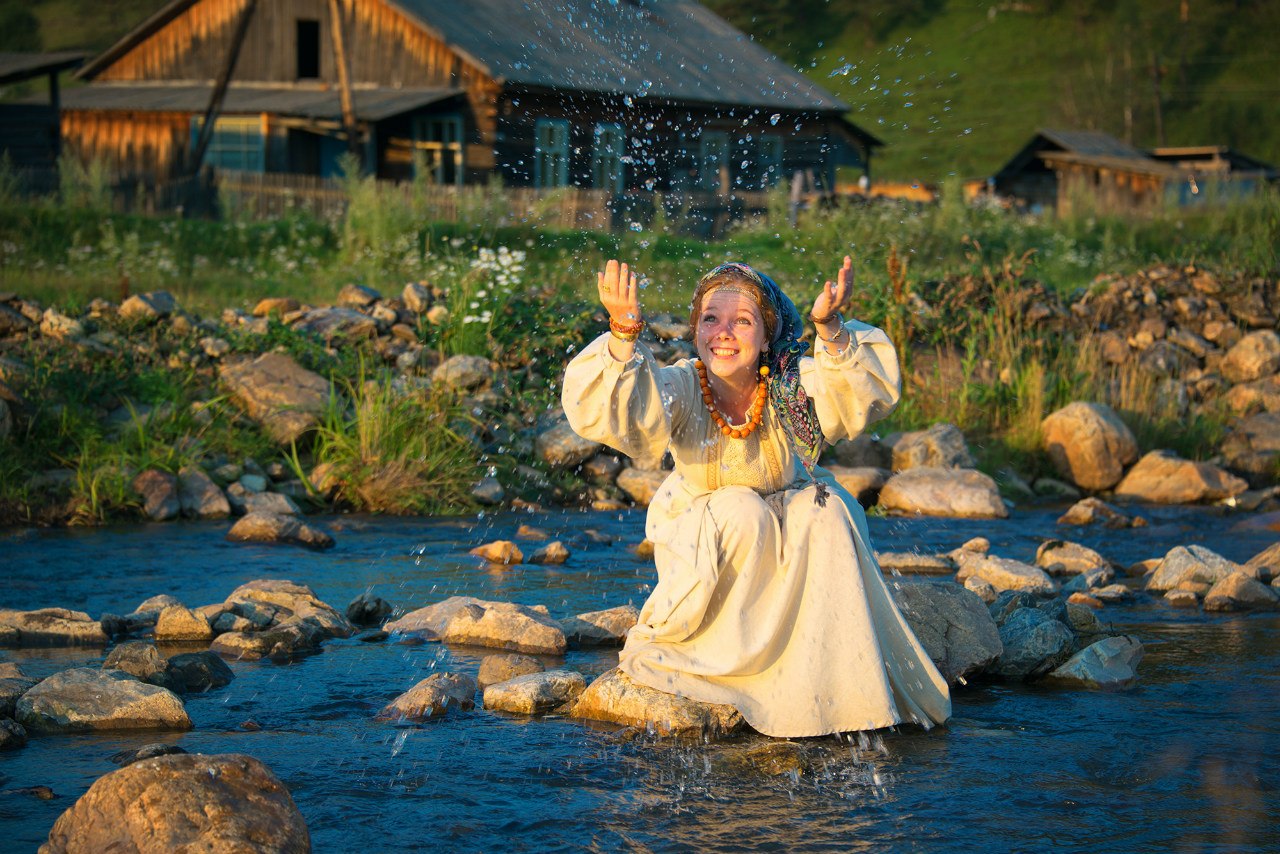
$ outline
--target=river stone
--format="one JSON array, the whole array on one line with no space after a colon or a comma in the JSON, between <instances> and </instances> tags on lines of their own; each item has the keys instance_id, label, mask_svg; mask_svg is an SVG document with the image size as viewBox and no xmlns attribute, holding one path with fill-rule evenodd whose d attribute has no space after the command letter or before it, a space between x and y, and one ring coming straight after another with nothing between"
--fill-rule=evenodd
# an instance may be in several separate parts
<instances>
[{"instance_id":1,"label":"river stone","mask_svg":"<svg viewBox=\"0 0 1280 854\"><path fill-rule=\"evenodd\" d=\"M495 506L501 504L506 495L505 490L500 481L495 477L485 476L478 481L471 489L471 496L482 504L488 506Z\"/></svg>"},{"instance_id":2,"label":"river stone","mask_svg":"<svg viewBox=\"0 0 1280 854\"><path fill-rule=\"evenodd\" d=\"M37 684L39 680L29 678L19 672L12 675L0 675L0 718L13 718L16 713L16 705L19 698Z\"/></svg>"},{"instance_id":3,"label":"river stone","mask_svg":"<svg viewBox=\"0 0 1280 854\"><path fill-rule=\"evenodd\" d=\"M603 446L599 443L584 438L578 435L567 422L563 421L538 435L535 441L535 448L540 460L554 468L575 468L593 457Z\"/></svg>"},{"instance_id":4,"label":"river stone","mask_svg":"<svg viewBox=\"0 0 1280 854\"><path fill-rule=\"evenodd\" d=\"M87 613L58 608L48 608L31 611L0 609L0 646L20 647L41 646L76 646L105 645L110 640L99 621L90 619Z\"/></svg>"},{"instance_id":5,"label":"river stone","mask_svg":"<svg viewBox=\"0 0 1280 854\"><path fill-rule=\"evenodd\" d=\"M474 708L474 696L478 688L475 679L469 675L441 672L424 679L392 701L379 712L378 719L398 721L419 721L441 716L454 709L464 711Z\"/></svg>"},{"instance_id":6,"label":"river stone","mask_svg":"<svg viewBox=\"0 0 1280 854\"><path fill-rule=\"evenodd\" d=\"M169 605L160 612L154 630L154 637L159 641L206 640L213 637L213 632L207 620L182 605Z\"/></svg>"},{"instance_id":7,"label":"river stone","mask_svg":"<svg viewBox=\"0 0 1280 854\"><path fill-rule=\"evenodd\" d=\"M658 490L666 480L669 473L665 471L654 471L635 468L627 468L618 475L616 482L618 487L624 491L638 506L647 507L652 501Z\"/></svg>"},{"instance_id":8,"label":"river stone","mask_svg":"<svg viewBox=\"0 0 1280 854\"><path fill-rule=\"evenodd\" d=\"M1249 575L1261 581L1267 581L1280 578L1280 542L1277 542L1253 557L1244 565L1244 571Z\"/></svg>"},{"instance_id":9,"label":"river stone","mask_svg":"<svg viewBox=\"0 0 1280 854\"><path fill-rule=\"evenodd\" d=\"M1280 412L1262 412L1240 420L1221 444L1221 452L1226 464L1233 469L1242 473L1254 485L1260 488L1273 483L1280 468Z\"/></svg>"},{"instance_id":10,"label":"river stone","mask_svg":"<svg viewBox=\"0 0 1280 854\"><path fill-rule=\"evenodd\" d=\"M432 373L432 382L445 389L463 393L479 391L489 385L494 377L494 371L489 360L479 356L469 355L456 355L439 364Z\"/></svg>"},{"instance_id":11,"label":"river stone","mask_svg":"<svg viewBox=\"0 0 1280 854\"><path fill-rule=\"evenodd\" d=\"M356 625L378 625L394 611L392 605L384 599L374 594L370 590L366 590L350 602L346 610L346 617L349 622Z\"/></svg>"},{"instance_id":12,"label":"river stone","mask_svg":"<svg viewBox=\"0 0 1280 854\"><path fill-rule=\"evenodd\" d=\"M1120 481L1125 466L1137 459L1138 447L1132 432L1111 408L1102 404L1076 401L1052 413L1043 420L1041 427L1043 438L1042 443L1058 473L1078 486L1090 490L1108 489Z\"/></svg>"},{"instance_id":13,"label":"river stone","mask_svg":"<svg viewBox=\"0 0 1280 854\"><path fill-rule=\"evenodd\" d=\"M868 467L849 467L837 465L826 466L828 471L838 484L850 493L864 507L872 507L878 502L880 493L892 474L888 468Z\"/></svg>"},{"instance_id":14,"label":"river stone","mask_svg":"<svg viewBox=\"0 0 1280 854\"><path fill-rule=\"evenodd\" d=\"M1093 607L1081 605L1068 600L1066 607L1069 627L1079 636L1085 636L1102 634L1104 630L1103 625L1093 611Z\"/></svg>"},{"instance_id":15,"label":"river stone","mask_svg":"<svg viewBox=\"0 0 1280 854\"><path fill-rule=\"evenodd\" d=\"M892 471L897 472L920 467L933 467L959 469L973 469L975 464L967 446L963 433L954 425L947 423L938 423L925 430L903 433L892 446Z\"/></svg>"},{"instance_id":16,"label":"river stone","mask_svg":"<svg viewBox=\"0 0 1280 854\"><path fill-rule=\"evenodd\" d=\"M889 574L916 575L948 575L956 571L957 567L955 561L947 555L928 555L911 552L876 552L875 556L882 572Z\"/></svg>"},{"instance_id":17,"label":"river stone","mask_svg":"<svg viewBox=\"0 0 1280 854\"><path fill-rule=\"evenodd\" d=\"M160 852L286 854L309 854L311 846L306 824L285 786L259 760L240 754L203 755L180 753L144 759L99 778L78 801L58 818L39 854L74 854L78 852L108 852L156 854Z\"/></svg>"},{"instance_id":18,"label":"river stone","mask_svg":"<svg viewBox=\"0 0 1280 854\"><path fill-rule=\"evenodd\" d=\"M1077 653L1046 676L1047 680L1096 689L1122 689L1132 684L1137 678L1136 669L1144 654L1144 647L1137 639L1126 636L1103 638Z\"/></svg>"},{"instance_id":19,"label":"river stone","mask_svg":"<svg viewBox=\"0 0 1280 854\"><path fill-rule=\"evenodd\" d=\"M994 602L989 605L989 613L998 626L1002 626L1011 614L1022 608L1036 608L1040 602L1037 597L1025 591L1008 590L999 592Z\"/></svg>"},{"instance_id":20,"label":"river stone","mask_svg":"<svg viewBox=\"0 0 1280 854\"><path fill-rule=\"evenodd\" d=\"M467 553L483 558L491 564L504 565L511 565L524 563L524 554L515 543L510 541L498 540L472 549Z\"/></svg>"},{"instance_id":21,"label":"river stone","mask_svg":"<svg viewBox=\"0 0 1280 854\"><path fill-rule=\"evenodd\" d=\"M1072 652L1074 636L1070 628L1037 608L1019 608L1011 613L998 630L1004 651L990 671L1002 677L1021 680L1033 679L1056 668L1068 659Z\"/></svg>"},{"instance_id":22,"label":"river stone","mask_svg":"<svg viewBox=\"0 0 1280 854\"><path fill-rule=\"evenodd\" d=\"M137 475L132 484L133 490L143 497L144 505L143 509L146 517L154 521L166 521L179 515L181 508L179 494L178 479L172 474L155 469L149 469Z\"/></svg>"},{"instance_id":23,"label":"river stone","mask_svg":"<svg viewBox=\"0 0 1280 854\"><path fill-rule=\"evenodd\" d=\"M335 543L330 535L319 528L303 522L294 516L259 512L246 514L234 524L226 536L227 541L284 544L296 545L315 550L330 549Z\"/></svg>"},{"instance_id":24,"label":"river stone","mask_svg":"<svg viewBox=\"0 0 1280 854\"><path fill-rule=\"evenodd\" d=\"M350 637L356 629L332 606L318 598L309 586L282 579L255 579L239 586L225 599L224 606L234 612L251 618L256 606L266 606L274 611L266 626L305 623L323 637Z\"/></svg>"},{"instance_id":25,"label":"river stone","mask_svg":"<svg viewBox=\"0 0 1280 854\"><path fill-rule=\"evenodd\" d=\"M313 308L290 321L294 328L319 335L327 341L339 337L354 339L362 339L375 337L377 333L377 324L371 317L353 309L339 306Z\"/></svg>"},{"instance_id":26,"label":"river stone","mask_svg":"<svg viewBox=\"0 0 1280 854\"><path fill-rule=\"evenodd\" d=\"M1108 603L1112 603L1130 600L1135 596L1134 591L1129 587L1123 584L1114 583L1093 588L1089 592L1092 596Z\"/></svg>"},{"instance_id":27,"label":"river stone","mask_svg":"<svg viewBox=\"0 0 1280 854\"><path fill-rule=\"evenodd\" d=\"M0 752L21 748L27 743L27 731L16 721L6 718L0 718Z\"/></svg>"},{"instance_id":28,"label":"river stone","mask_svg":"<svg viewBox=\"0 0 1280 854\"><path fill-rule=\"evenodd\" d=\"M535 654L563 655L568 645L561 625L548 616L525 607L513 605L507 608L487 607L476 604L467 604L457 610L446 624L440 634L441 640L452 643L513 650L520 652Z\"/></svg>"},{"instance_id":29,"label":"river stone","mask_svg":"<svg viewBox=\"0 0 1280 854\"><path fill-rule=\"evenodd\" d=\"M128 674L142 681L166 687L164 675L169 664L152 643L140 641L121 643L113 649L102 664L103 670L117 670Z\"/></svg>"},{"instance_id":30,"label":"river stone","mask_svg":"<svg viewBox=\"0 0 1280 854\"><path fill-rule=\"evenodd\" d=\"M984 604L989 605L995 602L998 598L999 591L992 585L988 582L976 576L971 576L963 582L964 589L974 593Z\"/></svg>"},{"instance_id":31,"label":"river stone","mask_svg":"<svg viewBox=\"0 0 1280 854\"><path fill-rule=\"evenodd\" d=\"M978 595L955 584L947 582L891 585L891 590L900 610L940 673L951 684L981 670L999 657L1002 650L998 627Z\"/></svg>"},{"instance_id":32,"label":"river stone","mask_svg":"<svg viewBox=\"0 0 1280 854\"><path fill-rule=\"evenodd\" d=\"M175 690L185 693L200 693L229 684L235 677L234 672L219 656L209 650L176 655L169 659L166 670L167 681Z\"/></svg>"},{"instance_id":33,"label":"river stone","mask_svg":"<svg viewBox=\"0 0 1280 854\"><path fill-rule=\"evenodd\" d=\"M1046 540L1037 550L1035 563L1051 575L1070 575L1098 569L1110 569L1110 563L1097 552L1085 546L1062 540Z\"/></svg>"},{"instance_id":34,"label":"river stone","mask_svg":"<svg viewBox=\"0 0 1280 854\"><path fill-rule=\"evenodd\" d=\"M477 679L480 689L521 676L544 671L544 666L538 659L525 655L512 653L487 655L482 659Z\"/></svg>"},{"instance_id":35,"label":"river stone","mask_svg":"<svg viewBox=\"0 0 1280 854\"><path fill-rule=\"evenodd\" d=\"M258 422L275 441L288 446L316 425L320 416L330 405L331 388L328 380L303 368L290 356L280 353L266 353L254 360L222 365L219 369L220 379L240 407L253 419Z\"/></svg>"},{"instance_id":36,"label":"river stone","mask_svg":"<svg viewBox=\"0 0 1280 854\"><path fill-rule=\"evenodd\" d=\"M1016 560L992 556L987 556L980 560L960 568L956 576L957 582L963 582L970 577L978 577L992 585L997 591L1016 590L1036 594L1051 594L1057 592L1057 585L1042 569Z\"/></svg>"},{"instance_id":37,"label":"river stone","mask_svg":"<svg viewBox=\"0 0 1280 854\"><path fill-rule=\"evenodd\" d=\"M894 474L880 492L879 506L892 513L959 518L1007 518L1008 511L1000 496L994 480L981 472L971 469L947 469L935 467L918 467Z\"/></svg>"},{"instance_id":38,"label":"river stone","mask_svg":"<svg viewBox=\"0 0 1280 854\"><path fill-rule=\"evenodd\" d=\"M1128 515L1112 505L1094 497L1088 497L1076 503L1056 521L1059 525L1082 526L1093 524L1100 524L1104 527L1113 529L1146 526L1146 521L1141 517Z\"/></svg>"},{"instance_id":39,"label":"river stone","mask_svg":"<svg viewBox=\"0 0 1280 854\"><path fill-rule=\"evenodd\" d=\"M656 690L635 682L616 668L603 674L590 684L576 700L571 711L571 717L617 723L637 727L664 735L682 735L712 737L731 734L747 727L745 720L733 706L704 703Z\"/></svg>"},{"instance_id":40,"label":"river stone","mask_svg":"<svg viewBox=\"0 0 1280 854\"><path fill-rule=\"evenodd\" d=\"M533 553L529 560L530 564L545 565L560 565L566 562L571 553L561 541L554 541L547 544Z\"/></svg>"},{"instance_id":41,"label":"river stone","mask_svg":"<svg viewBox=\"0 0 1280 854\"><path fill-rule=\"evenodd\" d=\"M1100 588L1104 588L1114 580L1114 570L1107 566L1086 570L1073 576L1069 581L1065 582L1062 588L1062 593L1092 592Z\"/></svg>"},{"instance_id":42,"label":"river stone","mask_svg":"<svg viewBox=\"0 0 1280 854\"><path fill-rule=\"evenodd\" d=\"M483 707L488 709L528 715L545 713L556 709L573 700L585 690L586 682L581 674L564 669L527 674L487 686L483 693Z\"/></svg>"},{"instance_id":43,"label":"river stone","mask_svg":"<svg viewBox=\"0 0 1280 854\"><path fill-rule=\"evenodd\" d=\"M1235 385L1223 396L1222 401L1235 415L1249 415L1259 411L1280 412L1280 374L1274 374L1259 380Z\"/></svg>"},{"instance_id":44,"label":"river stone","mask_svg":"<svg viewBox=\"0 0 1280 854\"><path fill-rule=\"evenodd\" d=\"M154 321L166 318L174 314L178 309L177 301L168 291L156 291L142 294L136 294L129 297L122 302L118 310L121 317L128 319L139 319L149 321Z\"/></svg>"},{"instance_id":45,"label":"river stone","mask_svg":"<svg viewBox=\"0 0 1280 854\"><path fill-rule=\"evenodd\" d=\"M621 645L625 642L628 631L636 624L640 613L634 606L626 605L609 609L583 613L561 621L568 642L579 647Z\"/></svg>"},{"instance_id":46,"label":"river stone","mask_svg":"<svg viewBox=\"0 0 1280 854\"><path fill-rule=\"evenodd\" d=\"M1210 463L1184 460L1169 451L1152 451L1141 459L1115 488L1115 497L1161 504L1181 504L1217 501L1237 495L1248 489L1247 482Z\"/></svg>"},{"instance_id":47,"label":"river stone","mask_svg":"<svg viewBox=\"0 0 1280 854\"><path fill-rule=\"evenodd\" d=\"M1241 571L1241 567L1203 546L1193 544L1189 546L1177 546L1170 550L1152 573L1148 576L1144 586L1147 591L1160 592L1177 588L1187 582L1195 582L1212 585L1235 572Z\"/></svg>"},{"instance_id":48,"label":"river stone","mask_svg":"<svg viewBox=\"0 0 1280 854\"><path fill-rule=\"evenodd\" d=\"M1229 382L1237 383L1254 381L1276 373L1280 368L1280 338L1274 330L1266 329L1248 333L1229 349L1219 366L1219 371Z\"/></svg>"},{"instance_id":49,"label":"river stone","mask_svg":"<svg viewBox=\"0 0 1280 854\"><path fill-rule=\"evenodd\" d=\"M308 621L297 620L280 624L265 630L250 632L228 632L218 635L211 644L210 651L229 660L258 660L265 657L275 661L287 661L320 651L323 635L315 624Z\"/></svg>"},{"instance_id":50,"label":"river stone","mask_svg":"<svg viewBox=\"0 0 1280 854\"><path fill-rule=\"evenodd\" d=\"M50 676L26 692L17 702L16 719L30 730L37 732L78 732L104 730L169 729L188 730L192 725L180 699L168 689L142 682L120 671L74 668Z\"/></svg>"},{"instance_id":51,"label":"river stone","mask_svg":"<svg viewBox=\"0 0 1280 854\"><path fill-rule=\"evenodd\" d=\"M303 513L296 502L287 495L277 492L247 492L237 483L227 489L227 498L233 510L240 515L257 514L276 516L299 516Z\"/></svg>"},{"instance_id":52,"label":"river stone","mask_svg":"<svg viewBox=\"0 0 1280 854\"><path fill-rule=\"evenodd\" d=\"M1193 608L1198 606L1199 602L1199 597L1192 591L1175 589L1166 592L1164 596L1165 601L1173 607L1188 608Z\"/></svg>"},{"instance_id":53,"label":"river stone","mask_svg":"<svg viewBox=\"0 0 1280 854\"><path fill-rule=\"evenodd\" d=\"M182 512L186 516L204 519L224 518L230 515L231 511L230 505L222 491L203 470L195 466L186 466L181 469L178 476L178 497Z\"/></svg>"},{"instance_id":54,"label":"river stone","mask_svg":"<svg viewBox=\"0 0 1280 854\"><path fill-rule=\"evenodd\" d=\"M1204 596L1204 610L1211 611L1273 610L1280 606L1280 596L1266 585L1242 572L1234 572L1215 583Z\"/></svg>"}]
</instances>

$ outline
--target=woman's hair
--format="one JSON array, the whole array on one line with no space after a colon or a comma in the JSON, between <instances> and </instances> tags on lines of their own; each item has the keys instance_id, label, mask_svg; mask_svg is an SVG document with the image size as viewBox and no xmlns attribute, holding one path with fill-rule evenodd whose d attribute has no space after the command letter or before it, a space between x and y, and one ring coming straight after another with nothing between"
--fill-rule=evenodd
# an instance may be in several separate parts
<instances>
[{"instance_id":1,"label":"woman's hair","mask_svg":"<svg viewBox=\"0 0 1280 854\"><path fill-rule=\"evenodd\" d=\"M693 295L690 310L690 326L696 333L704 299L713 290L723 287L728 287L747 292L757 304L765 329L765 345L772 341L778 324L778 316L776 308L766 294L761 284L745 270L739 268L746 265L727 264L713 270L701 279Z\"/></svg>"}]
</instances>

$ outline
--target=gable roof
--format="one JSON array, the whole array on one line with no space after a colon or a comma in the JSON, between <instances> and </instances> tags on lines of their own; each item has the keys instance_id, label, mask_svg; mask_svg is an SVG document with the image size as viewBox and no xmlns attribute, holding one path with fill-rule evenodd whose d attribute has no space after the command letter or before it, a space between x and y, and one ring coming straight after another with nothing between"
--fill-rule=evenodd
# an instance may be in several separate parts
<instances>
[{"instance_id":1,"label":"gable roof","mask_svg":"<svg viewBox=\"0 0 1280 854\"><path fill-rule=\"evenodd\" d=\"M1097 131L1053 129L1040 129L1025 146L1008 161L994 176L998 180L1005 179L1043 160L1041 155L1047 152L1058 152L1085 157L1101 157L1116 160L1149 161L1148 155L1141 150L1110 135Z\"/></svg>"}]
</instances>

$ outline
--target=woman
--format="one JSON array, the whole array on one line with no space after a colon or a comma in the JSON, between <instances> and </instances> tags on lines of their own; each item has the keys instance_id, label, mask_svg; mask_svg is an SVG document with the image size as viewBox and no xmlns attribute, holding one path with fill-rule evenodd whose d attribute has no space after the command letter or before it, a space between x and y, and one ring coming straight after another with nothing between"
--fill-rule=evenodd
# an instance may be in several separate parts
<instances>
[{"instance_id":1,"label":"woman","mask_svg":"<svg viewBox=\"0 0 1280 854\"><path fill-rule=\"evenodd\" d=\"M894 605L870 548L865 516L855 499L816 463L824 442L855 436L870 422L886 415L898 401L900 378L895 350L884 332L857 321L842 322L838 309L849 294L853 263L847 256L834 284L828 280L809 314L821 341L815 358L805 357L797 308L770 278L741 263L722 264L700 279L689 316L699 357L661 369L638 337L643 327L636 274L612 259L598 276L599 299L610 315L610 331L591 343L567 367L562 398L568 421L579 434L652 464L670 449L676 466L649 506L646 531L654 546L659 579L620 655L620 669L640 684L705 702L733 705L758 732L791 738L878 728L910 721L929 727L950 717L950 699L945 682Z\"/></svg>"}]
</instances>

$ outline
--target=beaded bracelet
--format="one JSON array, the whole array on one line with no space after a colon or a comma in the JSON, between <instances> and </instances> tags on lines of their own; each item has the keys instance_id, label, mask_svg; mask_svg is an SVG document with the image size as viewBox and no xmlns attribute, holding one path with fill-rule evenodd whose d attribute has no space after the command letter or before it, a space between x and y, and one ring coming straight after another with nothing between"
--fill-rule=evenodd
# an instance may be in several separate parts
<instances>
[{"instance_id":1,"label":"beaded bracelet","mask_svg":"<svg viewBox=\"0 0 1280 854\"><path fill-rule=\"evenodd\" d=\"M637 336L642 332L646 325L642 319L633 324L625 324L617 322L611 316L609 323L611 331L623 335L630 335Z\"/></svg>"},{"instance_id":2,"label":"beaded bracelet","mask_svg":"<svg viewBox=\"0 0 1280 854\"><path fill-rule=\"evenodd\" d=\"M824 325L829 322L834 318L840 318L839 322L843 325L843 318L839 309L837 309L830 314L821 318L814 317L811 313L808 319L816 325Z\"/></svg>"},{"instance_id":3,"label":"beaded bracelet","mask_svg":"<svg viewBox=\"0 0 1280 854\"><path fill-rule=\"evenodd\" d=\"M835 334L830 338L823 337L820 331L815 326L815 332L818 338L824 342L829 343L833 343L838 340L842 333L846 333L848 330L841 324Z\"/></svg>"}]
</instances>

